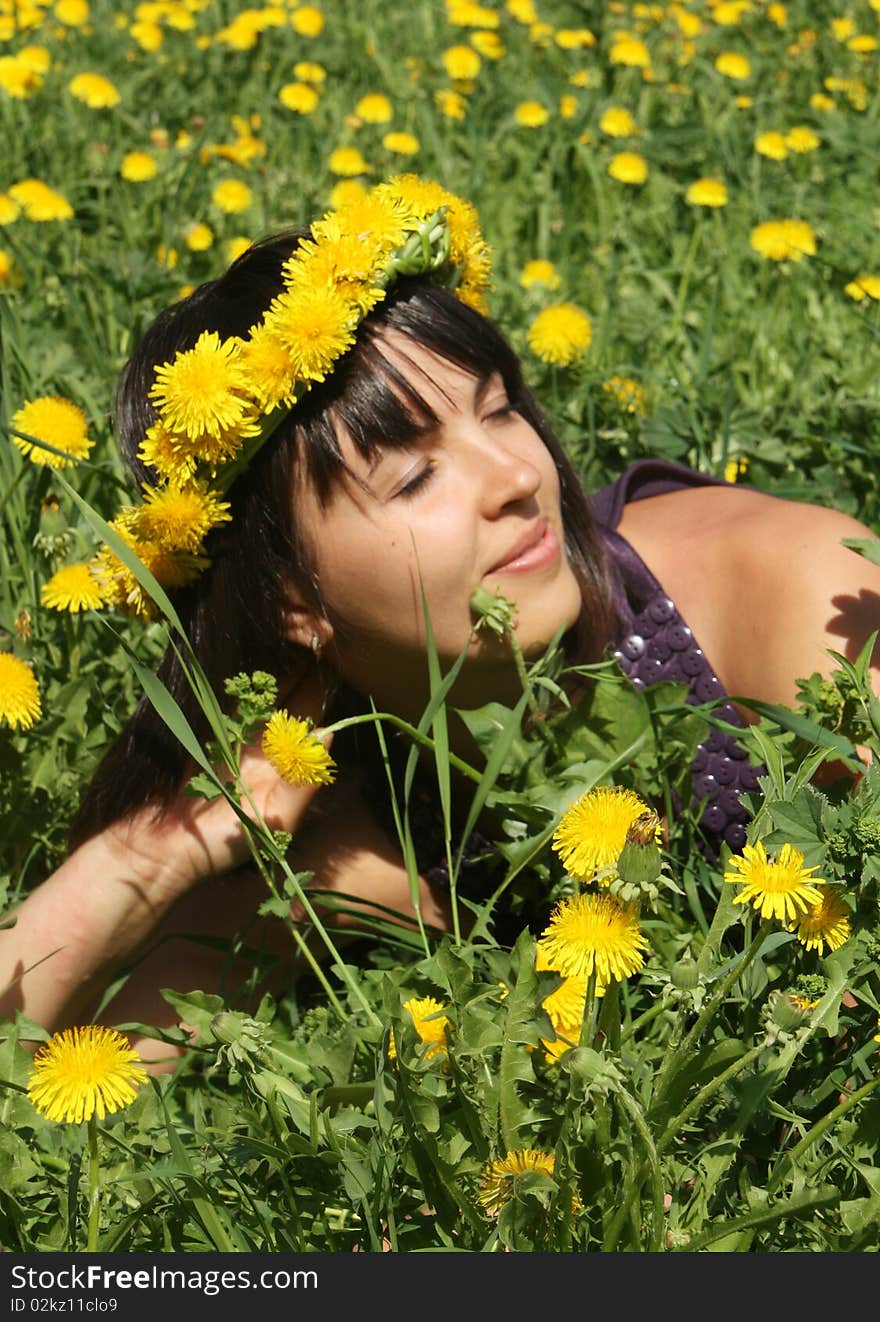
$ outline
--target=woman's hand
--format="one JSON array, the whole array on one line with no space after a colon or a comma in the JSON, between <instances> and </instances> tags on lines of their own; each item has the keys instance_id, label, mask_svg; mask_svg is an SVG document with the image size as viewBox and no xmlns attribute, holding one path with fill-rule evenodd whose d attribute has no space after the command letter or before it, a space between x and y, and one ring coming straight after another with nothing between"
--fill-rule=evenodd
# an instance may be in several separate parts
<instances>
[{"instance_id":1,"label":"woman's hand","mask_svg":"<svg viewBox=\"0 0 880 1322\"><path fill-rule=\"evenodd\" d=\"M147 808L115 824L84 843L15 910L15 925L0 932L0 1016L11 1016L17 1008L47 1027L78 1013L117 969L132 960L153 936L173 905L206 877L231 871L250 856L241 820L224 796L210 801L183 793L166 809ZM295 833L319 789L289 785L276 773L257 744L245 750L241 760L242 780L249 793L242 801L243 812L253 819L255 809L270 828ZM296 690L295 708L298 715L320 715L320 697L316 678Z\"/></svg>"}]
</instances>

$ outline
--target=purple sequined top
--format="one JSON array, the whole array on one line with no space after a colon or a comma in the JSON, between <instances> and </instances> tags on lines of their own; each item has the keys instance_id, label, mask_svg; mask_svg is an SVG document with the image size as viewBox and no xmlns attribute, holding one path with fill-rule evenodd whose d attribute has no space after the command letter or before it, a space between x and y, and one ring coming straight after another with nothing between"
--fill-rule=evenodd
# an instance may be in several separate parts
<instances>
[{"instance_id":1,"label":"purple sequined top","mask_svg":"<svg viewBox=\"0 0 880 1322\"><path fill-rule=\"evenodd\" d=\"M617 532L624 506L630 502L690 487L730 484L663 460L641 460L630 466L615 482L593 494L589 503L604 545L618 625L611 647L620 666L637 688L662 680L686 684L689 703L716 702L716 713L729 724L743 727L743 722L699 644L671 598L629 542ZM746 751L732 735L714 729L698 747L692 765L693 803L702 806L700 821L703 852L714 861L724 841L736 852L745 844L748 813L740 798L741 792L757 790L762 768L750 765ZM410 824L420 873L433 883L447 889L449 882L436 780L419 767L414 780L410 800ZM464 851L459 884L465 889L472 876L478 887L486 872L486 857L496 855L492 841L473 831ZM375 776L367 775L365 791L377 817L395 838L385 774L380 767ZM388 745L393 764L407 752L392 738Z\"/></svg>"},{"instance_id":2,"label":"purple sequined top","mask_svg":"<svg viewBox=\"0 0 880 1322\"><path fill-rule=\"evenodd\" d=\"M631 465L617 481L591 496L590 504L606 546L618 631L612 654L636 687L663 681L685 683L688 687L687 700L692 703L717 702L716 714L729 724L743 726L743 721L728 697L710 662L672 600L634 548L617 531L625 504L689 487L729 484L666 461L644 460ZM714 729L698 748L692 764L693 802L704 805L700 820L707 855L716 858L722 841L738 852L745 843L748 813L740 798L741 792L757 790L761 768L750 765L746 751L734 736Z\"/></svg>"}]
</instances>

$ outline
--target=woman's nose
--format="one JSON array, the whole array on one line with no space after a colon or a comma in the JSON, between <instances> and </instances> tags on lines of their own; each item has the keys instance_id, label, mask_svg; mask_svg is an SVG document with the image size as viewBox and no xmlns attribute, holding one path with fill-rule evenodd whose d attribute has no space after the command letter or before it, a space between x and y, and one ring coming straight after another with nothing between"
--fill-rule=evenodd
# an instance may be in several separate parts
<instances>
[{"instance_id":1,"label":"woman's nose","mask_svg":"<svg viewBox=\"0 0 880 1322\"><path fill-rule=\"evenodd\" d=\"M529 501L537 492L541 484L541 474L535 464L514 448L497 443L488 447L483 473L483 493L484 505L488 514L493 515L501 512L509 506Z\"/></svg>"}]
</instances>

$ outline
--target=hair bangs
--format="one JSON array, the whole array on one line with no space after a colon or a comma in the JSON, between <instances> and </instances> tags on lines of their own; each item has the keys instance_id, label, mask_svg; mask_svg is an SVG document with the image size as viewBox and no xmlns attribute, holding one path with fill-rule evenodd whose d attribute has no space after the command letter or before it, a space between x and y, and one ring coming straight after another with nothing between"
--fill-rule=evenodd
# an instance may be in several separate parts
<instances>
[{"instance_id":1,"label":"hair bangs","mask_svg":"<svg viewBox=\"0 0 880 1322\"><path fill-rule=\"evenodd\" d=\"M338 437L340 429L350 437L358 453L369 462L385 449L406 449L439 425L439 415L418 388L418 377L430 378L402 349L392 357L384 350L388 331L465 370L481 381L499 373L515 407L524 389L517 360L507 344L491 324L444 289L419 280L402 281L360 327L356 344L336 366L330 380L311 391L297 406L296 429L302 445L302 455L321 504L326 504L332 488L342 473L353 476L343 456Z\"/></svg>"}]
</instances>

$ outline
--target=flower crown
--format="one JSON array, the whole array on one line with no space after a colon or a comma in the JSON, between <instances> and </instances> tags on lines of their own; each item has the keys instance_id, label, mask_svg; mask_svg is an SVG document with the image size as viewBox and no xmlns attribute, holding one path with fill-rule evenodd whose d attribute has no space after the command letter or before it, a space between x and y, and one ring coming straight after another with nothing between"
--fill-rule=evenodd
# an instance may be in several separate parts
<instances>
[{"instance_id":1,"label":"flower crown","mask_svg":"<svg viewBox=\"0 0 880 1322\"><path fill-rule=\"evenodd\" d=\"M141 503L123 508L110 525L163 586L174 588L190 582L209 565L203 546L209 531L232 518L223 495L288 413L315 382L323 382L353 343L359 323L384 297L398 276L428 276L483 312L490 258L473 206L434 183L411 174L393 177L317 221L282 267L283 289L244 338L221 339L216 332L203 332L193 346L157 368L149 396L158 418L147 431L138 455L158 476L157 484L144 483ZM74 567L88 578L102 604L148 620L156 613L153 602L129 567L106 545L89 564Z\"/></svg>"}]
</instances>

